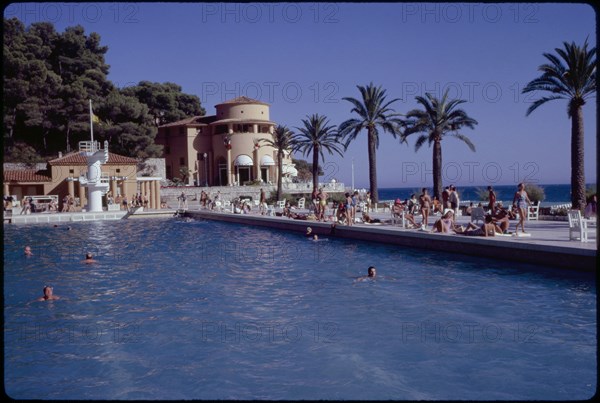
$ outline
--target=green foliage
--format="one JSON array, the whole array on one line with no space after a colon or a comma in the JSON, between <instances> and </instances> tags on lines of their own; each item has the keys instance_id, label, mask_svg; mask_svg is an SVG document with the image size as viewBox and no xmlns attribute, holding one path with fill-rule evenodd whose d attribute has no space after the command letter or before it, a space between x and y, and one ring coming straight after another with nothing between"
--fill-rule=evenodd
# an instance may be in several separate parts
<instances>
[{"instance_id":1,"label":"green foliage","mask_svg":"<svg viewBox=\"0 0 600 403\"><path fill-rule=\"evenodd\" d=\"M482 188L478 187L475 192L479 201L489 201L489 192L486 188Z\"/></svg>"},{"instance_id":2,"label":"green foliage","mask_svg":"<svg viewBox=\"0 0 600 403\"><path fill-rule=\"evenodd\" d=\"M292 138L293 134L285 125L278 125L272 133L272 139L260 139L260 143L270 146L278 150L277 155L278 176L277 179L277 200L281 200L282 194L282 163L284 154L284 150L290 150L292 146Z\"/></svg>"},{"instance_id":3,"label":"green foliage","mask_svg":"<svg viewBox=\"0 0 600 403\"><path fill-rule=\"evenodd\" d=\"M338 126L340 138L344 140L344 146L346 150L350 143L356 139L360 133L366 131L367 135L368 156L369 162L369 177L371 197L374 202L378 202L376 151L379 145L379 130L391 134L395 139L400 133L400 129L403 123L399 117L400 115L391 108L391 104L399 100L398 98L387 101L386 90L379 86L375 86L372 82L366 86L357 86L361 94L361 99L346 97L342 99L349 102L354 106L351 110L356 116L345 121ZM406 140L401 138L402 142Z\"/></svg>"},{"instance_id":4,"label":"green foliage","mask_svg":"<svg viewBox=\"0 0 600 403\"><path fill-rule=\"evenodd\" d=\"M4 158L5 162L14 162L31 163L44 162L42 158L41 159L34 148L22 142L18 142L9 148L7 153Z\"/></svg>"},{"instance_id":5,"label":"green foliage","mask_svg":"<svg viewBox=\"0 0 600 403\"><path fill-rule=\"evenodd\" d=\"M316 189L318 185L319 158L324 162L324 149L332 156L334 152L342 156L342 149L338 141L338 134L334 126L328 126L329 122L326 116L322 116L315 114L302 120L304 127L297 127L299 133L295 134L292 139L292 147L294 151L298 151L305 155L312 154L313 161L312 166L312 170L313 188Z\"/></svg>"},{"instance_id":6,"label":"green foliage","mask_svg":"<svg viewBox=\"0 0 600 403\"><path fill-rule=\"evenodd\" d=\"M478 122L472 118L463 110L457 107L467 101L465 100L448 98L449 90L446 90L440 99L426 92L425 97L420 96L414 97L423 109L414 109L408 112L404 124L406 128L403 134L403 139L413 134L419 134L415 143L415 153L427 142L430 148L433 144L433 195L441 199L442 189L442 156L441 141L446 137L453 137L463 142L475 153L475 146L468 137L458 132L463 128L473 129Z\"/></svg>"},{"instance_id":7,"label":"green foliage","mask_svg":"<svg viewBox=\"0 0 600 403\"><path fill-rule=\"evenodd\" d=\"M190 169L186 166L182 166L184 167L180 167L179 171L181 179L181 182L186 183L187 183L188 177L189 179L191 173Z\"/></svg>"},{"instance_id":8,"label":"green foliage","mask_svg":"<svg viewBox=\"0 0 600 403\"><path fill-rule=\"evenodd\" d=\"M533 184L525 184L525 190L527 193L530 200L534 203L538 202L542 202L545 198L545 193L543 188L537 185Z\"/></svg>"},{"instance_id":9,"label":"green foliage","mask_svg":"<svg viewBox=\"0 0 600 403\"><path fill-rule=\"evenodd\" d=\"M173 83L157 83L146 81L142 81L136 86L128 87L122 90L123 95L134 97L147 106L153 123L156 127L192 116L205 115L205 110L201 107L200 100L197 96L182 93L182 87Z\"/></svg>"},{"instance_id":10,"label":"green foliage","mask_svg":"<svg viewBox=\"0 0 600 403\"><path fill-rule=\"evenodd\" d=\"M597 194L596 185L591 185L586 188L586 200L587 200L592 196L595 194Z\"/></svg>"},{"instance_id":11,"label":"green foliage","mask_svg":"<svg viewBox=\"0 0 600 403\"><path fill-rule=\"evenodd\" d=\"M313 165L305 160L292 158L292 162L294 163L296 168L298 172L298 179L303 182L307 182L312 180L312 169ZM319 168L318 175L320 176L325 175L320 165Z\"/></svg>"},{"instance_id":12,"label":"green foliage","mask_svg":"<svg viewBox=\"0 0 600 403\"><path fill-rule=\"evenodd\" d=\"M171 83L160 84L143 81L137 86L120 91L107 79L109 65L105 63L106 46L101 46L101 37L96 33L87 34L82 26L68 27L63 33L56 32L53 25L47 22L35 23L27 27L16 18L4 19L3 108L4 152L6 159L33 158L30 154L33 148L39 158L56 155L58 151L71 151L77 148L78 141L90 139L89 100L92 100L94 113L101 119L101 124L94 124L94 138L102 141L107 139L112 152L137 158L160 156L162 148L154 143L158 125L193 115L205 114L198 97L182 93L178 85ZM28 145L31 149L24 149L20 143Z\"/></svg>"}]
</instances>

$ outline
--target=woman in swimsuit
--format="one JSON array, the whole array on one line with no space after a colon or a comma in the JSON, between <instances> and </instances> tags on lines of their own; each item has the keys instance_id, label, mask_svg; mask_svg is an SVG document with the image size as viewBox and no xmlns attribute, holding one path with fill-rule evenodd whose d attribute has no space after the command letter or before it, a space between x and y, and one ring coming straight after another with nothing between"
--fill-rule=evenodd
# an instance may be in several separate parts
<instances>
[{"instance_id":1,"label":"woman in swimsuit","mask_svg":"<svg viewBox=\"0 0 600 403\"><path fill-rule=\"evenodd\" d=\"M527 215L527 210L531 202L526 191L523 183L518 183L518 190L515 194L513 200L513 207L517 208L519 212L519 221L516 226L515 234L518 234L519 223L521 226L523 233L526 233L524 229L524 222Z\"/></svg>"},{"instance_id":2,"label":"woman in swimsuit","mask_svg":"<svg viewBox=\"0 0 600 403\"><path fill-rule=\"evenodd\" d=\"M446 233L451 233L461 227L455 226L454 221L454 214L453 210L448 210L443 216L434 223L433 228L433 232Z\"/></svg>"},{"instance_id":3,"label":"woman in swimsuit","mask_svg":"<svg viewBox=\"0 0 600 403\"><path fill-rule=\"evenodd\" d=\"M352 211L352 199L350 194L349 193L345 193L346 200L345 207L346 213L347 225L351 226L353 225L352 220L353 222Z\"/></svg>"},{"instance_id":4,"label":"woman in swimsuit","mask_svg":"<svg viewBox=\"0 0 600 403\"><path fill-rule=\"evenodd\" d=\"M422 228L426 228L428 224L428 218L430 210L431 199L429 195L428 196L428 192L427 188L423 188L422 193L419 197L419 201L422 215L422 220L421 224Z\"/></svg>"}]
</instances>

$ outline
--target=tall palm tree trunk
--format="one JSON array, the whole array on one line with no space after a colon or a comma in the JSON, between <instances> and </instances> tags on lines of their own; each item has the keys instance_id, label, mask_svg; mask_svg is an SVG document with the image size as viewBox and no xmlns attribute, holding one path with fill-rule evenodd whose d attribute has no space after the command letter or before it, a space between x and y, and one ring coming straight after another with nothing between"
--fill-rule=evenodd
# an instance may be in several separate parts
<instances>
[{"instance_id":1,"label":"tall palm tree trunk","mask_svg":"<svg viewBox=\"0 0 600 403\"><path fill-rule=\"evenodd\" d=\"M374 203L378 202L377 174L376 155L376 141L373 130L370 126L368 129L368 146L369 168L369 172L370 188L371 198Z\"/></svg>"},{"instance_id":2,"label":"tall palm tree trunk","mask_svg":"<svg viewBox=\"0 0 600 403\"><path fill-rule=\"evenodd\" d=\"M571 199L573 208L581 210L585 208L585 184L584 161L584 138L583 115L582 105L577 105L573 111L571 121L572 125L571 142Z\"/></svg>"},{"instance_id":3,"label":"tall palm tree trunk","mask_svg":"<svg viewBox=\"0 0 600 403\"><path fill-rule=\"evenodd\" d=\"M281 200L282 194L282 175L283 175L282 171L282 167L283 153L279 151L277 156L278 168L277 189L277 200Z\"/></svg>"},{"instance_id":4,"label":"tall palm tree trunk","mask_svg":"<svg viewBox=\"0 0 600 403\"><path fill-rule=\"evenodd\" d=\"M442 200L442 156L441 141L435 139L433 147L433 195L439 199L437 200Z\"/></svg>"},{"instance_id":5,"label":"tall palm tree trunk","mask_svg":"<svg viewBox=\"0 0 600 403\"><path fill-rule=\"evenodd\" d=\"M318 163L319 165L319 149L316 145L313 148L313 164L312 168L313 180L313 193L318 187L318 176L319 168Z\"/></svg>"}]
</instances>

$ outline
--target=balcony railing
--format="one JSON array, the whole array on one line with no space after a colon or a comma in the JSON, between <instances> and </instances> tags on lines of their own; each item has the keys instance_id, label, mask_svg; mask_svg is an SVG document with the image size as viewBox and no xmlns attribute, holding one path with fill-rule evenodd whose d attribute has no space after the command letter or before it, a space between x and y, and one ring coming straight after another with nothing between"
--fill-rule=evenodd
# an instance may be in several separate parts
<instances>
[{"instance_id":1,"label":"balcony railing","mask_svg":"<svg viewBox=\"0 0 600 403\"><path fill-rule=\"evenodd\" d=\"M79 151L82 152L94 153L99 150L100 150L100 146L98 142L96 141L80 141L79 144Z\"/></svg>"}]
</instances>

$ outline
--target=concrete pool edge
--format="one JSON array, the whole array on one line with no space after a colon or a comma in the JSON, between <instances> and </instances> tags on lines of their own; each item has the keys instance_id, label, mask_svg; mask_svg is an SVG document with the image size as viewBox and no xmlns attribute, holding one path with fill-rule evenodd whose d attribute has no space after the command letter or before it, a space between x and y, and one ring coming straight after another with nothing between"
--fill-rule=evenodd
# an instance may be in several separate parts
<instances>
[{"instance_id":1,"label":"concrete pool edge","mask_svg":"<svg viewBox=\"0 0 600 403\"><path fill-rule=\"evenodd\" d=\"M200 210L184 212L186 217L204 219L248 225L253 225L288 231L300 232L304 233L309 225L315 234L367 241L421 249L446 252L540 265L545 265L567 269L586 271L595 271L597 256L596 250L577 248L533 244L503 239L436 234L416 231L403 231L393 227L381 226L354 226L336 225L335 233L331 233L331 224L312 221L290 220L273 217L220 213Z\"/></svg>"}]
</instances>

